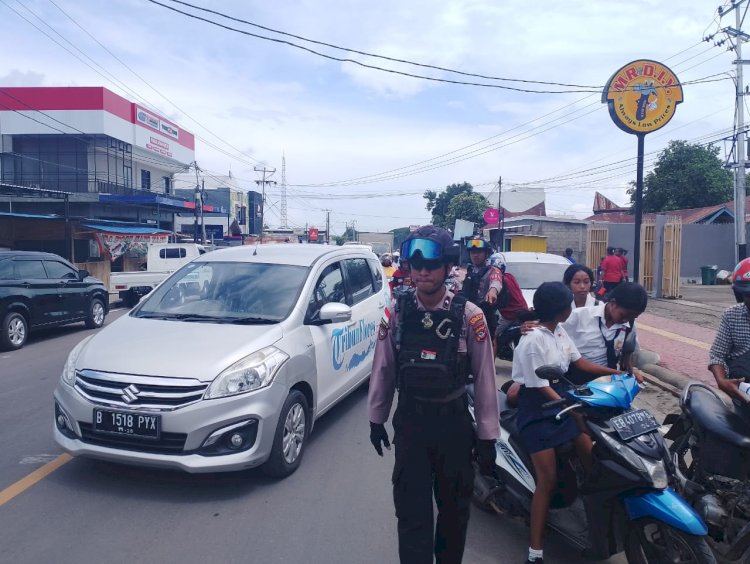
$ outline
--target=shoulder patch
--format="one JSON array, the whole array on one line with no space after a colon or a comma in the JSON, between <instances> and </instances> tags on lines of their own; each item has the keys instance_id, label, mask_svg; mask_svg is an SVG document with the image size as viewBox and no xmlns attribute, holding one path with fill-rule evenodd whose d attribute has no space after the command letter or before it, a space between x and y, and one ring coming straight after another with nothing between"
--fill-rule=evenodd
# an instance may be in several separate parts
<instances>
[{"instance_id":1,"label":"shoulder patch","mask_svg":"<svg viewBox=\"0 0 750 564\"><path fill-rule=\"evenodd\" d=\"M387 337L389 330L389 324L386 322L381 320L381 322L379 325L378 334L378 338L379 340L383 340Z\"/></svg>"},{"instance_id":2,"label":"shoulder patch","mask_svg":"<svg viewBox=\"0 0 750 564\"><path fill-rule=\"evenodd\" d=\"M469 324L473 330L475 335L475 340L478 342L482 342L486 340L489 332L487 327L483 313L481 311L473 316L469 319Z\"/></svg>"},{"instance_id":3,"label":"shoulder patch","mask_svg":"<svg viewBox=\"0 0 750 564\"><path fill-rule=\"evenodd\" d=\"M469 320L469 324L473 327L481 321L483 320L483 313L480 312L472 316Z\"/></svg>"}]
</instances>

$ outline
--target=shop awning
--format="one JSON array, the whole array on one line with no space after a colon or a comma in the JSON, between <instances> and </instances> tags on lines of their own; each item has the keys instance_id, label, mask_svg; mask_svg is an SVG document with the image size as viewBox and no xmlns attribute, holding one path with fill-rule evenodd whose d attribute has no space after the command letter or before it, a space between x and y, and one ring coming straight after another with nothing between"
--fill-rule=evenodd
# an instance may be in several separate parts
<instances>
[{"instance_id":1,"label":"shop awning","mask_svg":"<svg viewBox=\"0 0 750 564\"><path fill-rule=\"evenodd\" d=\"M100 194L99 201L103 203L118 203L154 207L159 206L163 209L178 212L193 212L196 207L195 202L161 194L152 193L146 194L140 193L138 194L125 195L107 194ZM206 204L203 209L204 213L211 214L227 214L228 210L222 206L215 206Z\"/></svg>"},{"instance_id":2,"label":"shop awning","mask_svg":"<svg viewBox=\"0 0 750 564\"><path fill-rule=\"evenodd\" d=\"M171 234L171 231L164 230L153 227L145 226L120 226L92 223L83 223L82 221L81 226L98 231L115 234L132 235L166 235Z\"/></svg>"}]
</instances>

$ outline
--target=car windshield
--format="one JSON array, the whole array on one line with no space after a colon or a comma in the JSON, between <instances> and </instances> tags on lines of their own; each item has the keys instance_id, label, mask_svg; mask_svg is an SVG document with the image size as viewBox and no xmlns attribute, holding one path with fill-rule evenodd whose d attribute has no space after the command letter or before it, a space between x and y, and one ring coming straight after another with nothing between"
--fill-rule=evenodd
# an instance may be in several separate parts
<instances>
[{"instance_id":1,"label":"car windshield","mask_svg":"<svg viewBox=\"0 0 750 564\"><path fill-rule=\"evenodd\" d=\"M142 304L131 314L136 317L160 319L170 319L188 322L251 324L263 324L279 322L288 316L297 300L309 271L308 267L259 263L227 262L193 262L178 271L144 299Z\"/></svg>"},{"instance_id":2,"label":"car windshield","mask_svg":"<svg viewBox=\"0 0 750 564\"><path fill-rule=\"evenodd\" d=\"M562 281L564 273L569 264L547 263L540 263L536 262L530 263L512 263L508 262L506 266L506 271L512 274L516 278L521 289L537 289L543 282L558 281Z\"/></svg>"}]
</instances>

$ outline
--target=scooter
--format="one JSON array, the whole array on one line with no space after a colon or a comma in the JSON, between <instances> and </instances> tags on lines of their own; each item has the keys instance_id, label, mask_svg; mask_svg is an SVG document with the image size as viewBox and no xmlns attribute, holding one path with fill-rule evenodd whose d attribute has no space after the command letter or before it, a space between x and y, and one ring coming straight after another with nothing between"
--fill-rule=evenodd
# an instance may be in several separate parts
<instances>
[{"instance_id":1,"label":"scooter","mask_svg":"<svg viewBox=\"0 0 750 564\"><path fill-rule=\"evenodd\" d=\"M699 382L690 382L685 387L680 398L681 413L668 415L664 423L671 426L665 437L673 441L671 448L676 468L678 490L707 523L709 544L719 562L742 564L750 563L750 417L742 411L748 408L730 409L712 388Z\"/></svg>"},{"instance_id":2,"label":"scooter","mask_svg":"<svg viewBox=\"0 0 750 564\"><path fill-rule=\"evenodd\" d=\"M571 388L563 399L545 404L545 408L565 406L554 418L558 421L574 410L582 414L587 430L594 442L592 470L586 479L570 444L557 451L559 487L553 498L547 524L579 548L588 559L605 559L624 550L629 563L690 562L704 564L716 562L705 538L707 528L696 512L669 487L671 461L668 449L659 431L660 425L649 411L630 407L641 386L631 374L614 375L609 382L595 382ZM529 522L535 484L534 469L530 457L521 449L516 421L517 410L508 407L505 392L498 391L501 436L496 442L496 465L494 478L475 473L474 500L481 508ZM541 379L565 378L558 366L542 366L536 372ZM469 386L469 409L473 418L473 388Z\"/></svg>"},{"instance_id":3,"label":"scooter","mask_svg":"<svg viewBox=\"0 0 750 564\"><path fill-rule=\"evenodd\" d=\"M513 322L504 329L497 337L497 351L496 356L503 360L512 361L515 349L519 342L521 337L521 326L520 322Z\"/></svg>"}]
</instances>

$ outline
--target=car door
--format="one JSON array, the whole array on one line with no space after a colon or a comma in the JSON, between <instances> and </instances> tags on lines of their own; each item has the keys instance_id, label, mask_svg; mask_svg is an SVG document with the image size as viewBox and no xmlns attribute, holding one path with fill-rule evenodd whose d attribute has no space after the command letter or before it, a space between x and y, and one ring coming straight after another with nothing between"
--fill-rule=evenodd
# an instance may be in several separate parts
<instances>
[{"instance_id":1,"label":"car door","mask_svg":"<svg viewBox=\"0 0 750 564\"><path fill-rule=\"evenodd\" d=\"M51 260L43 260L44 266L49 280L53 281L58 290L59 304L59 310L56 314L57 321L65 321L84 318L86 314L88 301L87 284L79 280L78 271L61 261Z\"/></svg>"},{"instance_id":2,"label":"car door","mask_svg":"<svg viewBox=\"0 0 750 564\"><path fill-rule=\"evenodd\" d=\"M53 323L57 320L55 314L60 308L60 300L57 285L53 280L48 279L42 260L36 259L18 258L14 260L15 274L19 295L24 296L30 310L30 325L35 326Z\"/></svg>"},{"instance_id":3,"label":"car door","mask_svg":"<svg viewBox=\"0 0 750 564\"><path fill-rule=\"evenodd\" d=\"M372 359L377 338L378 328L386 302L382 289L382 267L375 272L366 257L348 258L342 261L349 297L349 303L352 308L352 318L342 336L347 346L342 354L344 361L341 370L345 370L344 392L356 386L369 376L372 368ZM377 285L374 274L381 275Z\"/></svg>"},{"instance_id":4,"label":"car door","mask_svg":"<svg viewBox=\"0 0 750 564\"><path fill-rule=\"evenodd\" d=\"M318 274L308 301L308 307L304 323L309 326L315 352L317 383L316 395L317 399L317 412L322 413L332 404L341 385L340 378L341 361L338 352L341 340L338 336L348 324L342 323L320 322L319 315L322 306L332 302L347 303L347 296L342 268L340 261L335 260L324 264ZM335 340L334 334L338 335Z\"/></svg>"}]
</instances>

